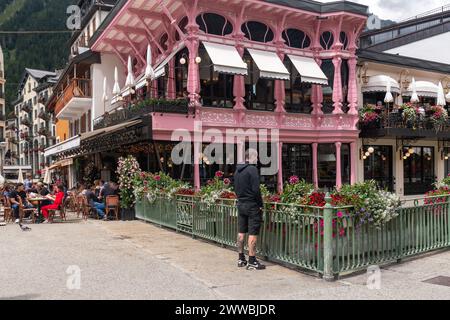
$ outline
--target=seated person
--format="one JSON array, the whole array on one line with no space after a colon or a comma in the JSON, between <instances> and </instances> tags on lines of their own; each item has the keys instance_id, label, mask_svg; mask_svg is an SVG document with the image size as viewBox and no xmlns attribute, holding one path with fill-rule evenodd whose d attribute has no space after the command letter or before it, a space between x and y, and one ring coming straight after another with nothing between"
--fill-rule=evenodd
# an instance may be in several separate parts
<instances>
[{"instance_id":1,"label":"seated person","mask_svg":"<svg viewBox=\"0 0 450 320\"><path fill-rule=\"evenodd\" d=\"M49 205L42 207L41 211L45 219L44 223L48 223L49 211L50 210L59 210L60 208L63 204L64 197L65 195L64 190L64 186L60 184L58 184L55 191L56 195L54 197L49 194L49 195L45 196L54 202L53 203Z\"/></svg>"},{"instance_id":2,"label":"seated person","mask_svg":"<svg viewBox=\"0 0 450 320\"><path fill-rule=\"evenodd\" d=\"M38 182L36 188L37 194L42 197L45 197L50 194L49 190L46 187L42 182ZM44 200L46 201L42 201L42 206L50 205L51 203L51 201L49 200Z\"/></svg>"},{"instance_id":3,"label":"seated person","mask_svg":"<svg viewBox=\"0 0 450 320\"><path fill-rule=\"evenodd\" d=\"M20 183L19 183L16 188L12 190L9 194L9 198L11 203L11 208L12 208L15 220L15 224L20 222L20 202L22 202L24 208L31 209L29 208L34 208L27 200L27 195L24 189L24 184Z\"/></svg>"},{"instance_id":4,"label":"seated person","mask_svg":"<svg viewBox=\"0 0 450 320\"><path fill-rule=\"evenodd\" d=\"M98 215L101 219L105 219L105 205L99 200L95 194L95 186L90 185L88 184L84 195L85 195L90 206L96 210Z\"/></svg>"}]
</instances>

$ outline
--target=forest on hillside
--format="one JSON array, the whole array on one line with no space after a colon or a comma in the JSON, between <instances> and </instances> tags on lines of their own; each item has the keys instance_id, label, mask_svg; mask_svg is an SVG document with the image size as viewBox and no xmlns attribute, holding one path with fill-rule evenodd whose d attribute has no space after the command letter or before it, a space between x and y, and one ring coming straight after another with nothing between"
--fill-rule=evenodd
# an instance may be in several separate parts
<instances>
[{"instance_id":1,"label":"forest on hillside","mask_svg":"<svg viewBox=\"0 0 450 320\"><path fill-rule=\"evenodd\" d=\"M7 110L11 111L11 102L17 99L17 87L26 67L53 71L64 67L68 59L70 32L66 27L67 7L79 1L73 0L0 0L0 43L3 49L5 57L5 72L7 81L6 88L6 98ZM40 31L44 33L35 32Z\"/></svg>"}]
</instances>

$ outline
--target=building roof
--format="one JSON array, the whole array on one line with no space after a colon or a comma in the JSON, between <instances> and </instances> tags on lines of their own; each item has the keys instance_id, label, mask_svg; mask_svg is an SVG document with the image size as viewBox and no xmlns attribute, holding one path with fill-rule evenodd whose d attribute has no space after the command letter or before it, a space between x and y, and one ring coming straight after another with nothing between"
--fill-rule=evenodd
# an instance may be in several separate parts
<instances>
[{"instance_id":1,"label":"building roof","mask_svg":"<svg viewBox=\"0 0 450 320\"><path fill-rule=\"evenodd\" d=\"M357 55L360 61L371 61L383 64L388 64L388 65L408 67L420 70L423 70L441 73L450 73L450 65L436 62L413 58L392 54L381 52L365 49L361 49L357 51Z\"/></svg>"},{"instance_id":2,"label":"building roof","mask_svg":"<svg viewBox=\"0 0 450 320\"><path fill-rule=\"evenodd\" d=\"M57 76L58 75L54 72L42 70L33 69L29 68L25 68L25 70L18 87L18 96L20 96L22 90L25 85L26 80L29 74L31 76L39 82L40 82L45 79L48 81L47 77L48 78L53 78Z\"/></svg>"},{"instance_id":3,"label":"building roof","mask_svg":"<svg viewBox=\"0 0 450 320\"><path fill-rule=\"evenodd\" d=\"M369 15L367 6L348 1L337 1L325 3L309 0L261 0L265 2L292 8L313 12L320 14L324 14L343 11L360 15L367 16ZM104 20L99 28L95 32L89 41L89 47L91 47L98 39L104 31L129 0L118 0L117 3Z\"/></svg>"}]
</instances>

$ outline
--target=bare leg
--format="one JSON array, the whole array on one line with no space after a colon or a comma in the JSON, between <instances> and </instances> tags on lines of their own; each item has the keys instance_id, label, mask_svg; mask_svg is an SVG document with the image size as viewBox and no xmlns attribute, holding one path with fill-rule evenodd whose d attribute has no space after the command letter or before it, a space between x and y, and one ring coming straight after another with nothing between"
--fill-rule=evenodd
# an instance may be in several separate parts
<instances>
[{"instance_id":1,"label":"bare leg","mask_svg":"<svg viewBox=\"0 0 450 320\"><path fill-rule=\"evenodd\" d=\"M238 252L239 254L243 254L244 252L244 248L245 234L238 234L237 243Z\"/></svg>"},{"instance_id":2,"label":"bare leg","mask_svg":"<svg viewBox=\"0 0 450 320\"><path fill-rule=\"evenodd\" d=\"M256 255L256 251L258 236L249 236L248 244L249 248L249 256L251 257L255 257Z\"/></svg>"}]
</instances>

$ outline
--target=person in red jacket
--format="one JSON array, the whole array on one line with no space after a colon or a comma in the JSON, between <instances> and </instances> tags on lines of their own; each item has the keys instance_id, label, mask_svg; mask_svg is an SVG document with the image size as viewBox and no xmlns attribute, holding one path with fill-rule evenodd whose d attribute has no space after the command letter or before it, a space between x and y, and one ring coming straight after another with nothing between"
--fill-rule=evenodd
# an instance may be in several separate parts
<instances>
[{"instance_id":1,"label":"person in red jacket","mask_svg":"<svg viewBox=\"0 0 450 320\"><path fill-rule=\"evenodd\" d=\"M47 197L52 200L54 201L53 204L45 206L41 208L42 213L45 219L44 223L48 223L49 210L58 210L63 203L64 195L64 189L63 185L59 184L56 187L55 193L55 197L53 197L49 195Z\"/></svg>"}]
</instances>

